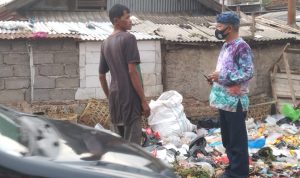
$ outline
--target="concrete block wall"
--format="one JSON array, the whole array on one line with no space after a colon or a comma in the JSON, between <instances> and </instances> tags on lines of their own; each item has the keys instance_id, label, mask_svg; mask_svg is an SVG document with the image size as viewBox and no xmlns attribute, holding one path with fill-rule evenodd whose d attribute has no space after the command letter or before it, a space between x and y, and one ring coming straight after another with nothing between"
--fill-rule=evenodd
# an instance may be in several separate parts
<instances>
[{"instance_id":1,"label":"concrete block wall","mask_svg":"<svg viewBox=\"0 0 300 178\"><path fill-rule=\"evenodd\" d=\"M101 42L81 42L79 45L79 55L80 83L80 88L77 90L75 98L79 100L87 99L92 98L98 98L102 99L106 98L100 86L98 70L100 58ZM142 62L141 67L144 83L145 94L150 97L151 96L156 96L160 95L163 89L162 85L161 64L161 50L160 41L139 41L138 46ZM110 83L110 76L108 73L107 78Z\"/></svg>"},{"instance_id":2,"label":"concrete block wall","mask_svg":"<svg viewBox=\"0 0 300 178\"><path fill-rule=\"evenodd\" d=\"M33 60L35 69L34 88L34 101L54 101L75 100L75 93L79 85L79 50L78 46L74 40L41 40L33 43Z\"/></svg>"},{"instance_id":3,"label":"concrete block wall","mask_svg":"<svg viewBox=\"0 0 300 178\"><path fill-rule=\"evenodd\" d=\"M165 57L163 61L164 68L163 72L165 90L176 90L184 96L187 97L192 97L207 102L210 91L210 87L201 73L208 74L215 70L217 59L222 45L208 46L207 47L201 46L195 47L179 45L174 45L167 48ZM280 56L285 44L286 43L271 43L258 45L250 44L254 55L255 77L251 80L249 88L250 90L250 95L257 95L264 94L268 96L272 96L271 90L270 75L269 70L273 64ZM294 60L298 57L294 55L289 55L291 68L299 68L300 60ZM300 48L300 45L293 44L293 48Z\"/></svg>"},{"instance_id":4,"label":"concrete block wall","mask_svg":"<svg viewBox=\"0 0 300 178\"><path fill-rule=\"evenodd\" d=\"M13 42L8 40L2 40L0 43L0 103L17 102L25 100L26 96L29 92L30 84L30 73L29 60L29 56L27 52L26 43L23 41L17 41Z\"/></svg>"},{"instance_id":5,"label":"concrete block wall","mask_svg":"<svg viewBox=\"0 0 300 178\"><path fill-rule=\"evenodd\" d=\"M0 41L0 103L9 103L26 101L31 103L31 83L30 60L28 49L28 44L30 43L32 47L34 68L35 72L34 81L34 90L33 101L50 101L75 100L75 94L76 90L79 86L79 69L78 65L79 61L79 51L75 41L73 40L39 40L30 42L25 40L15 41L9 40L11 41Z\"/></svg>"}]
</instances>

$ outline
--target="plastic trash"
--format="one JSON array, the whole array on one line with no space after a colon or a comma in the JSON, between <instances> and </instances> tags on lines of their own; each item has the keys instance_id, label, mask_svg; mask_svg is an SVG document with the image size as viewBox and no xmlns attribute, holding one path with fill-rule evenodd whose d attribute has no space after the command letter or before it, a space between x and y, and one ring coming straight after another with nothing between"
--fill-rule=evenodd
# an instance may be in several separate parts
<instances>
[{"instance_id":1,"label":"plastic trash","mask_svg":"<svg viewBox=\"0 0 300 178\"><path fill-rule=\"evenodd\" d=\"M253 118L249 118L246 122L246 126L247 130L249 129L253 129L258 127L257 126L255 123Z\"/></svg>"},{"instance_id":2,"label":"plastic trash","mask_svg":"<svg viewBox=\"0 0 300 178\"><path fill-rule=\"evenodd\" d=\"M267 124L265 125L270 126L275 126L277 121L276 120L276 119L269 115L268 117L267 115L267 118L265 120Z\"/></svg>"},{"instance_id":3,"label":"plastic trash","mask_svg":"<svg viewBox=\"0 0 300 178\"><path fill-rule=\"evenodd\" d=\"M180 137L176 136L170 136L166 138L165 137L164 142L165 142L169 144L172 144L178 148L181 147L182 144L181 141Z\"/></svg>"},{"instance_id":4,"label":"plastic trash","mask_svg":"<svg viewBox=\"0 0 300 178\"><path fill-rule=\"evenodd\" d=\"M197 134L193 132L185 132L183 135L183 137L181 139L182 144L190 144L197 136Z\"/></svg>"},{"instance_id":5,"label":"plastic trash","mask_svg":"<svg viewBox=\"0 0 300 178\"><path fill-rule=\"evenodd\" d=\"M300 116L300 109L296 109L290 104L286 104L288 103L284 104L283 104L281 108L281 113L285 116L292 120L294 122L298 120Z\"/></svg>"},{"instance_id":6,"label":"plastic trash","mask_svg":"<svg viewBox=\"0 0 300 178\"><path fill-rule=\"evenodd\" d=\"M282 124L280 127L282 130L290 134L293 134L294 135L298 133L299 131L296 126L288 124Z\"/></svg>"},{"instance_id":7,"label":"plastic trash","mask_svg":"<svg viewBox=\"0 0 300 178\"><path fill-rule=\"evenodd\" d=\"M149 105L151 109L151 114L148 118L148 122L151 128L155 131L159 132L162 138L168 137L173 135L178 136L182 136L184 132L191 132L197 128L197 126L190 123L190 122L187 118L184 112L184 109L182 103L183 97L178 92L174 91L167 91L169 92L165 92L155 101L152 100Z\"/></svg>"},{"instance_id":8,"label":"plastic trash","mask_svg":"<svg viewBox=\"0 0 300 178\"><path fill-rule=\"evenodd\" d=\"M222 142L212 142L214 143L210 143L209 146L214 147L221 145L222 145Z\"/></svg>"},{"instance_id":9,"label":"plastic trash","mask_svg":"<svg viewBox=\"0 0 300 178\"><path fill-rule=\"evenodd\" d=\"M198 129L196 130L197 136L202 136L203 137L207 135L208 135L208 131L206 129L200 128L202 129Z\"/></svg>"},{"instance_id":10,"label":"plastic trash","mask_svg":"<svg viewBox=\"0 0 300 178\"><path fill-rule=\"evenodd\" d=\"M269 145L273 145L278 138L282 137L282 134L278 133L275 132L275 133L270 134L266 139L266 144Z\"/></svg>"},{"instance_id":11,"label":"plastic trash","mask_svg":"<svg viewBox=\"0 0 300 178\"><path fill-rule=\"evenodd\" d=\"M264 138L258 138L260 139L253 140L249 140L248 143L248 147L251 148L255 148L256 149L264 147L265 143L266 143L266 139Z\"/></svg>"},{"instance_id":12,"label":"plastic trash","mask_svg":"<svg viewBox=\"0 0 300 178\"><path fill-rule=\"evenodd\" d=\"M189 155L192 156L197 157L197 154L200 153L201 153L206 156L208 155L207 151L205 149L207 143L204 137L197 137L197 138L192 141L192 142L189 146Z\"/></svg>"},{"instance_id":13,"label":"plastic trash","mask_svg":"<svg viewBox=\"0 0 300 178\"><path fill-rule=\"evenodd\" d=\"M194 164L200 167L207 172L208 172L208 173L210 176L211 178L213 176L215 171L212 165L206 162L198 162L194 163Z\"/></svg>"}]
</instances>

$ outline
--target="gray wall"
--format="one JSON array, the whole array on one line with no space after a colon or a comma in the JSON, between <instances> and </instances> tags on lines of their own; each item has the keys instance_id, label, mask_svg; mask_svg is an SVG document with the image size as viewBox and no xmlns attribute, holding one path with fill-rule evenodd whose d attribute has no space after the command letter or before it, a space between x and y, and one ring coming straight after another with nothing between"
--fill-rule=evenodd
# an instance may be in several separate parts
<instances>
[{"instance_id":1,"label":"gray wall","mask_svg":"<svg viewBox=\"0 0 300 178\"><path fill-rule=\"evenodd\" d=\"M79 86L79 69L78 65L79 61L79 56L78 48L75 41L71 40L39 40L31 42L33 53L33 59L35 71L34 96L34 101L65 100L74 100L76 90ZM27 102L31 102L31 91L29 55L27 48L27 41L0 41L0 103L27 101Z\"/></svg>"},{"instance_id":2,"label":"gray wall","mask_svg":"<svg viewBox=\"0 0 300 178\"><path fill-rule=\"evenodd\" d=\"M201 72L208 74L215 70L217 59L221 45L215 45L208 47L201 46L191 47L171 45L164 51L163 63L164 67L163 78L164 90L177 90L186 97L194 97L203 101L209 100L208 99L210 88L205 79L201 74ZM285 44L275 44L270 42L270 43L262 45L251 45L254 55L255 75L250 84L250 95L254 95L265 94L271 97L271 91L269 69L272 65L280 56L282 50ZM300 70L300 56L293 55L289 55L291 68ZM300 48L299 43L296 47Z\"/></svg>"}]
</instances>

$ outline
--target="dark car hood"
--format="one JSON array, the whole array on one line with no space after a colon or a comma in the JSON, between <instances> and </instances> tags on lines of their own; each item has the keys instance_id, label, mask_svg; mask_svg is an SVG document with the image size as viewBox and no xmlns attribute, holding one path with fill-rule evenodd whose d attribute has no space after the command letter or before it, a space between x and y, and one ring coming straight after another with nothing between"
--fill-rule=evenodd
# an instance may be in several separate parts
<instances>
[{"instance_id":1,"label":"dark car hood","mask_svg":"<svg viewBox=\"0 0 300 178\"><path fill-rule=\"evenodd\" d=\"M12 170L28 175L30 175L53 178L84 177L86 178L91 177L176 177L174 173L160 161L146 152L138 145L131 144L124 140L107 133L86 126L75 124L65 121L52 120L38 116L35 116L17 112L0 106L0 135L1 144L0 149L0 166Z\"/></svg>"}]
</instances>

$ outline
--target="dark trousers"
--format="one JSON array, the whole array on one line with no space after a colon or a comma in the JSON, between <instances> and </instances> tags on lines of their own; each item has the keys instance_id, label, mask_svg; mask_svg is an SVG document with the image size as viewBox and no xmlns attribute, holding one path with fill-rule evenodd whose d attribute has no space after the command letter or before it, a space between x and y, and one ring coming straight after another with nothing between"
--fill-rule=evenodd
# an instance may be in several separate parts
<instances>
[{"instance_id":1,"label":"dark trousers","mask_svg":"<svg viewBox=\"0 0 300 178\"><path fill-rule=\"evenodd\" d=\"M245 120L247 112L243 112L243 110L240 102L239 101L236 112L230 112L222 110L219 110L220 115L220 119L221 131L223 145L226 149L226 151L229 161L229 166L226 168L225 173L228 177L233 178L244 178L248 177L249 171L249 164L248 141Z\"/></svg>"},{"instance_id":2,"label":"dark trousers","mask_svg":"<svg viewBox=\"0 0 300 178\"><path fill-rule=\"evenodd\" d=\"M111 130L116 133L118 134L124 139L132 143L137 143L135 144L141 145L142 136L142 132L141 119L137 119L135 120L129 124L122 126L114 125L112 124Z\"/></svg>"}]
</instances>

